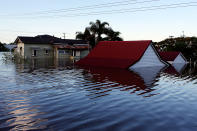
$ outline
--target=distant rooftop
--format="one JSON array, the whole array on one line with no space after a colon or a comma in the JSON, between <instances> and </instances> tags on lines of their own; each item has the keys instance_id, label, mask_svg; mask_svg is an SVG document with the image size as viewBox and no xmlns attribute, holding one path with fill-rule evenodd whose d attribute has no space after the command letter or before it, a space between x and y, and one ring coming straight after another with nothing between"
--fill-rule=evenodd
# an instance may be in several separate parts
<instances>
[{"instance_id":1,"label":"distant rooftop","mask_svg":"<svg viewBox=\"0 0 197 131\"><path fill-rule=\"evenodd\" d=\"M162 59L162 60L167 61L174 61L176 58L180 53L181 52L172 51L166 52L168 51L164 52L159 52L160 56Z\"/></svg>"},{"instance_id":2,"label":"distant rooftop","mask_svg":"<svg viewBox=\"0 0 197 131\"><path fill-rule=\"evenodd\" d=\"M58 44L56 43L63 44L71 44L69 45L76 44L87 44L87 41L82 40L70 39L63 39L48 35L39 35L34 37L24 36L18 36L14 43L18 43L18 41L21 41L22 43L29 44Z\"/></svg>"}]
</instances>

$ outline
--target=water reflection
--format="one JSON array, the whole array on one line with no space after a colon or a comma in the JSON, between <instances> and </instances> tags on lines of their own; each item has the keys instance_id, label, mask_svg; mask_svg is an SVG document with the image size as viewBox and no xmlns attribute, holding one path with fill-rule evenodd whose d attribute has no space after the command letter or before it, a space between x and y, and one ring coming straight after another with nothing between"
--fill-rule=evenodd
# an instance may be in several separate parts
<instances>
[{"instance_id":1,"label":"water reflection","mask_svg":"<svg viewBox=\"0 0 197 131\"><path fill-rule=\"evenodd\" d=\"M166 69L158 67L150 68L141 68L129 71L130 70L99 68L79 68L74 66L74 61L70 60L35 59L30 61L20 61L3 63L0 59L0 130L87 130L126 130L158 130L166 130L169 126L174 130L183 128L189 126L189 128L196 124L190 122L196 120L195 112L197 108L196 103L197 99L196 94L197 73L195 68L188 67L176 68L172 66ZM177 124L179 126L173 126Z\"/></svg>"},{"instance_id":2,"label":"water reflection","mask_svg":"<svg viewBox=\"0 0 197 131\"><path fill-rule=\"evenodd\" d=\"M161 71L162 72L168 73L172 75L179 71L183 71L186 66L179 65L175 65L167 68L158 66L159 67L139 68L128 70L120 69L98 68L84 68L81 74L78 74L78 76L82 75L85 79L83 80L77 81L77 83L83 82L82 88L89 92L90 98L96 98L108 95L114 90L117 89L121 91L126 91L132 94L141 95L144 97L149 97L159 94L153 92L156 90L155 86L157 86ZM52 59L33 59L33 60L26 62L21 63L17 66L16 71L19 72L20 77L16 77L18 85L23 84L29 84L37 82L51 84L50 79L59 78L57 71L71 70L75 70L74 61L69 59L60 59L56 60ZM25 79L21 73L28 73L32 74L24 77L30 77L32 78ZM39 77L31 77L33 75L43 75ZM44 89L45 90L51 89L51 86L50 86ZM53 84L55 85L57 81L52 80ZM38 90L34 92L40 92L40 89L36 89ZM53 68L54 69L59 69L54 72ZM51 76L48 79L49 72ZM75 77L76 81L79 78ZM175 67L177 67L177 72ZM42 79L39 78L42 77Z\"/></svg>"},{"instance_id":3,"label":"water reflection","mask_svg":"<svg viewBox=\"0 0 197 131\"><path fill-rule=\"evenodd\" d=\"M131 70L135 72L138 74L142 77L144 81L147 86L151 86L156 80L157 77L159 77L159 75L162 71L166 69L168 67L162 66L153 66L155 67L140 68L135 68Z\"/></svg>"},{"instance_id":4,"label":"water reflection","mask_svg":"<svg viewBox=\"0 0 197 131\"><path fill-rule=\"evenodd\" d=\"M178 76L184 75L183 74L187 66L187 64L174 64L168 67L168 68L163 71L163 72L169 74L167 75Z\"/></svg>"},{"instance_id":5,"label":"water reflection","mask_svg":"<svg viewBox=\"0 0 197 131\"><path fill-rule=\"evenodd\" d=\"M174 64L172 65L176 71L180 74L182 74L182 73L187 66L188 65L184 63L180 63L178 64Z\"/></svg>"},{"instance_id":6,"label":"water reflection","mask_svg":"<svg viewBox=\"0 0 197 131\"><path fill-rule=\"evenodd\" d=\"M26 71L28 70L30 74L33 70L34 70L42 68L47 69L57 69L55 68L61 69L59 68L66 69L72 69L74 66L74 62L76 61L69 59L57 59L47 58L45 59L37 59L25 60L27 61L23 60L20 60L20 59L16 61L17 65L17 70L20 72Z\"/></svg>"},{"instance_id":7,"label":"water reflection","mask_svg":"<svg viewBox=\"0 0 197 131\"><path fill-rule=\"evenodd\" d=\"M40 123L42 123L47 121L47 119L39 118L40 116L44 114L44 113L39 110L39 106L34 105L32 104L32 100L25 95L6 91L2 92L1 90L0 95L0 130L9 130L13 131L18 130L24 130L43 129L47 127L43 124ZM40 124L42 124L38 126L38 123Z\"/></svg>"},{"instance_id":8,"label":"water reflection","mask_svg":"<svg viewBox=\"0 0 197 131\"><path fill-rule=\"evenodd\" d=\"M144 68L136 69L134 73L134 71L125 70L121 69L116 69L96 68L92 68L86 69L85 78L90 81L95 83L95 85L93 87L91 86L85 89L88 90L90 93L90 95L94 95L93 94L97 97L108 95L109 95L111 91L115 89L119 89L121 91L127 91L131 94L136 93L134 94L140 95L144 95L142 96L147 97L155 95L153 91L155 90L153 86L157 80L157 78L162 68L163 67L157 67L153 68Z\"/></svg>"},{"instance_id":9,"label":"water reflection","mask_svg":"<svg viewBox=\"0 0 197 131\"><path fill-rule=\"evenodd\" d=\"M33 106L31 105L27 98L21 97L21 100L15 100L9 101L8 105L8 110L10 110L9 114L13 114L12 115L13 118L6 121L6 124L8 124L8 127L14 127L10 130L16 131L14 130L24 130L43 129L47 127L45 125L35 126L39 123L40 124L47 121L47 119L37 119L37 117L45 113L40 112L37 108L39 107Z\"/></svg>"}]
</instances>

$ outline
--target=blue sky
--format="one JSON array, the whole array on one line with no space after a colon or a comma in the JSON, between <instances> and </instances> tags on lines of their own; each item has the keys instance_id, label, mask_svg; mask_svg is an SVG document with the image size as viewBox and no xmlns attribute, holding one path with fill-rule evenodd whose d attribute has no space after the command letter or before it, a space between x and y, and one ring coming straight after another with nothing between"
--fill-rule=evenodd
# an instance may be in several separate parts
<instances>
[{"instance_id":1,"label":"blue sky","mask_svg":"<svg viewBox=\"0 0 197 131\"><path fill-rule=\"evenodd\" d=\"M122 32L121 36L126 40L148 40L159 41L164 39L170 36L180 36L184 30L186 36L197 36L197 31L196 27L197 19L196 14L197 10L196 6L187 7L183 8L175 8L159 10L151 10L132 12L121 13L107 14L99 13L99 15L91 15L79 16L79 13L103 12L114 10L122 10L126 9L135 10L138 8L144 9L144 7L150 7L162 5L170 5L174 4L181 3L197 2L197 1L193 0L151 0L130 0L129 5L118 5L104 8L103 5L99 8L95 7L87 10L80 9L84 6L88 6L99 5L104 3L119 2L123 2L127 0L100 0L96 1L88 0L24 0L7 0L0 2L1 7L0 12L0 41L8 43L14 41L17 36L33 36L37 35L46 34L54 35L58 37L63 37L62 33L66 32L66 38L75 38L75 33L78 31L83 31L88 26L90 21L94 21L97 19L108 22L113 29ZM82 10L75 10L71 12L66 12L60 11L59 13L55 13L51 14L49 13L42 15L39 13L42 11L56 10L72 8L77 8ZM197 3L193 3L189 5L197 5ZM74 17L67 17L71 15ZM137 2L139 4L133 4Z\"/></svg>"}]
</instances>

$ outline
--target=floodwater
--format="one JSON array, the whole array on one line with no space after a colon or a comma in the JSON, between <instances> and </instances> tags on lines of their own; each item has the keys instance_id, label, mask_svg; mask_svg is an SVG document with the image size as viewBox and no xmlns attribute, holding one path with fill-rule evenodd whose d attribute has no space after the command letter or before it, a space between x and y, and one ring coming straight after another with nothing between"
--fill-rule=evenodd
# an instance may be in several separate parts
<instances>
[{"instance_id":1,"label":"floodwater","mask_svg":"<svg viewBox=\"0 0 197 131\"><path fill-rule=\"evenodd\" d=\"M0 130L46 130L57 131L61 130L84 131L92 131L96 130L101 131L132 131L164 131L168 130L175 131L197 130L197 74L195 68L189 66L179 65L167 68L150 68L131 71L125 70L96 68L84 69L74 66L73 61L63 60L56 61L50 60L33 60L29 62L19 61L13 62L2 58L3 54L0 52Z\"/></svg>"}]
</instances>

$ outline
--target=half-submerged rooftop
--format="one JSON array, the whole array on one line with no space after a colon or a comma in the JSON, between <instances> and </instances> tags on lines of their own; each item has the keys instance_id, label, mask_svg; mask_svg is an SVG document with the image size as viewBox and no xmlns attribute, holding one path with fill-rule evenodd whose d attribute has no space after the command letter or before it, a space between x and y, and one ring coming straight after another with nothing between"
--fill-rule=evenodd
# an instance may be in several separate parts
<instances>
[{"instance_id":1,"label":"half-submerged rooftop","mask_svg":"<svg viewBox=\"0 0 197 131\"><path fill-rule=\"evenodd\" d=\"M159 52L160 55L162 59L163 60L171 64L177 64L181 63L186 64L187 62L186 58L185 58L181 52L173 51L166 52L168 51L164 52Z\"/></svg>"},{"instance_id":2,"label":"half-submerged rooftop","mask_svg":"<svg viewBox=\"0 0 197 131\"><path fill-rule=\"evenodd\" d=\"M152 44L152 40L149 40L145 41L107 41L99 42L95 48L84 58L77 62L76 65L83 66L99 67L118 68L130 69L135 68L146 67L161 66L165 66L166 64L160 57L158 53Z\"/></svg>"}]
</instances>

